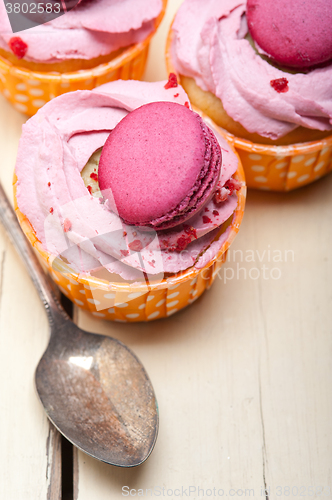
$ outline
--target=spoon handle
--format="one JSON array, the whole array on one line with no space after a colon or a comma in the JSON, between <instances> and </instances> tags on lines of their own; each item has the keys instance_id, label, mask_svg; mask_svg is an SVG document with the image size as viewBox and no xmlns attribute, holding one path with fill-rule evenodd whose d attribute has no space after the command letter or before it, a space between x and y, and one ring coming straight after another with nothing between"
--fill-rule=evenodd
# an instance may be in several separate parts
<instances>
[{"instance_id":1,"label":"spoon handle","mask_svg":"<svg viewBox=\"0 0 332 500\"><path fill-rule=\"evenodd\" d=\"M41 266L30 244L24 235L20 227L14 211L10 204L0 182L0 219L12 243L21 257L25 264L29 274L36 288L48 315L49 320L53 323L54 315L59 312L66 317L66 314L55 295Z\"/></svg>"}]
</instances>

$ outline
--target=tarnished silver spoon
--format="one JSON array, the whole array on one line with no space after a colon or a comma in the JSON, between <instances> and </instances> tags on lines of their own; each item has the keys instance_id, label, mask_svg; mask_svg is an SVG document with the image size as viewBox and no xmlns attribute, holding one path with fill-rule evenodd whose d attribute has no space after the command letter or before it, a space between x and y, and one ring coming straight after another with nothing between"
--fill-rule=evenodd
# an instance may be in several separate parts
<instances>
[{"instance_id":1,"label":"tarnished silver spoon","mask_svg":"<svg viewBox=\"0 0 332 500\"><path fill-rule=\"evenodd\" d=\"M72 322L59 303L30 245L21 230L16 217L0 184L0 218L11 240L24 262L46 310L50 327L50 339L49 344L36 369L35 379L38 395L50 420L61 433L73 444L83 451L97 459L110 464L125 467L137 466L147 459L155 444L158 428L158 414L155 394L147 373L138 359L126 346L116 339L83 331Z\"/></svg>"}]
</instances>

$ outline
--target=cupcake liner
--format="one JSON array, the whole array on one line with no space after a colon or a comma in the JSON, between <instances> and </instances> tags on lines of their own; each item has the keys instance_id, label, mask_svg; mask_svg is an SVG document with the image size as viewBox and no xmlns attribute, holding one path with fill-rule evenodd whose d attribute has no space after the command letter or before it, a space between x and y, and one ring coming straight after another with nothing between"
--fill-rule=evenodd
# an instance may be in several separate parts
<instances>
[{"instance_id":1,"label":"cupcake liner","mask_svg":"<svg viewBox=\"0 0 332 500\"><path fill-rule=\"evenodd\" d=\"M243 186L236 192L238 200L237 207L230 221L226 222L220 230L220 234L227 231L227 237L219 251L202 269L190 268L155 283L116 283L75 272L72 268L58 257L53 256L44 250L35 233L29 221L17 206L16 193L16 175L14 175L14 204L16 213L23 231L32 245L44 268L59 287L61 292L81 308L90 311L95 317L121 322L137 322L154 320L170 316L195 301L205 290L209 288L216 277L221 266L225 262L228 249L239 229L242 219L244 210L246 190L241 162L239 161L238 169L234 176Z\"/></svg>"},{"instance_id":2,"label":"cupcake liner","mask_svg":"<svg viewBox=\"0 0 332 500\"><path fill-rule=\"evenodd\" d=\"M90 69L64 73L46 72L38 72L16 66L0 56L0 91L14 106L17 110L31 116L48 101L64 93L77 90L91 90L96 87L111 81L133 79L140 80L144 72L150 43L164 15L168 0L163 0L163 7L162 11L156 20L154 31L143 41L126 49L119 55L108 62Z\"/></svg>"},{"instance_id":3,"label":"cupcake liner","mask_svg":"<svg viewBox=\"0 0 332 500\"><path fill-rule=\"evenodd\" d=\"M289 191L301 187L314 181L332 171L332 135L324 139L315 141L281 146L259 144L237 137L223 129L219 128L222 134L235 148L241 160L245 174L247 187L264 190L279 191ZM166 64L168 72L177 73L172 64L171 57L172 29L170 29L167 40L166 49ZM180 82L181 77L177 75Z\"/></svg>"},{"instance_id":4,"label":"cupcake liner","mask_svg":"<svg viewBox=\"0 0 332 500\"><path fill-rule=\"evenodd\" d=\"M222 131L222 133L227 140L232 143L240 156L245 173L247 187L265 190L280 191L289 191L301 187L318 179L332 171L332 136L322 140L306 143L302 143L285 146L272 146L253 143L247 140L238 138L227 132Z\"/></svg>"}]
</instances>

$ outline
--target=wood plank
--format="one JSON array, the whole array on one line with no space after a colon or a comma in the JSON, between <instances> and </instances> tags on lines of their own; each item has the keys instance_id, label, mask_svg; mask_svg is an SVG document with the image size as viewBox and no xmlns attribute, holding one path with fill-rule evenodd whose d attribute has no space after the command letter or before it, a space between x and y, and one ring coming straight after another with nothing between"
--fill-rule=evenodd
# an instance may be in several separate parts
<instances>
[{"instance_id":1,"label":"wood plank","mask_svg":"<svg viewBox=\"0 0 332 500\"><path fill-rule=\"evenodd\" d=\"M58 500L61 495L61 455L59 434L49 423L38 399L34 385L34 370L48 342L48 326L45 313L28 275L1 227L0 228L0 257L1 265L0 298L0 350L2 354L0 388L1 399L0 406L1 431L0 436L0 498L8 500L22 499L27 500ZM0 164L0 178L8 195L12 200L12 179L18 142L25 117L13 109L1 95L0 100L0 149L2 153L2 160Z\"/></svg>"},{"instance_id":2,"label":"wood plank","mask_svg":"<svg viewBox=\"0 0 332 500\"><path fill-rule=\"evenodd\" d=\"M330 255L332 241L331 210L332 175L312 185L287 195L250 191L243 225L230 253L229 258L212 288L189 308L167 319L147 324L111 324L94 318L87 313L76 310L77 321L85 329L114 336L130 346L143 362L154 384L160 408L160 431L155 449L148 461L139 468L128 470L115 468L98 462L82 453L77 452L76 495L77 500L101 500L123 498L123 485L133 489L131 496L138 496L140 488L146 496L168 496L172 498L178 494L195 498L211 495L241 497L246 496L284 498L293 490L293 496L302 495L321 498L319 487L327 496L331 483L332 441L330 427L332 412L331 383L332 379L331 352L331 289L332 271ZM182 0L170 0L164 23L152 45L145 78L150 81L167 78L162 57L169 24ZM149 489L165 487L151 495ZM189 486L196 488L189 496Z\"/></svg>"},{"instance_id":3,"label":"wood plank","mask_svg":"<svg viewBox=\"0 0 332 500\"><path fill-rule=\"evenodd\" d=\"M270 499L289 496L326 497L331 483L332 439L330 429L332 414L331 383L332 379L331 354L331 243L332 175L313 185L288 194L250 192L243 225L226 263L213 287L188 309L167 319L144 325L113 324L97 320L86 313L76 312L79 324L86 329L115 336L130 346L144 363L154 384L160 408L161 425L156 447L148 461L140 467L130 470L114 468L98 462L76 451L74 498L80 500L123 498L123 485L134 489L165 488L165 496L172 497L167 491L181 489L188 493L192 485L190 498L199 498L215 488L234 498L252 495L249 490L254 489L255 497L264 497L265 486ZM24 269L5 236L0 229L1 292L0 301L0 347L2 366L0 410L2 430L0 434L0 497L9 500L61 499L59 434L50 427L36 396L33 381L34 370L47 342L47 323L43 309ZM11 179L23 117L13 109L0 96L0 143L2 154L0 176L7 192L11 195ZM180 0L169 0L167 15L152 45L146 76L149 81L167 78L162 56L167 29Z\"/></svg>"},{"instance_id":4,"label":"wood plank","mask_svg":"<svg viewBox=\"0 0 332 500\"><path fill-rule=\"evenodd\" d=\"M94 493L95 499L122 498L122 486L128 486L136 490L164 486L169 489L193 486L204 488L222 488L229 497L231 489L241 490L235 498L243 496L243 490L253 490L258 497L267 488L272 499L289 487L309 495L309 487L330 487L332 401L330 391L332 377L331 356L331 288L332 270L329 258L332 240L332 233L330 221L332 176L313 185L288 195L250 192L245 222L222 272L210 291L189 308L167 319L144 325L109 324L104 321L97 321L87 313L79 313L79 323L86 329L115 336L130 346L142 360L154 384L160 408L161 425L156 447L146 464L135 470L122 470L105 465L79 453L78 500L87 500ZM254 251L254 262L246 262L252 255ZM226 282L233 270L235 277Z\"/></svg>"},{"instance_id":5,"label":"wood plank","mask_svg":"<svg viewBox=\"0 0 332 500\"><path fill-rule=\"evenodd\" d=\"M249 225L251 222L252 243L256 249L280 250L283 257L283 262L265 262L267 267L277 266L281 272L280 279L259 280L257 301L260 305L260 316L263 324L259 334L261 413L264 429L264 448L266 480L274 495L288 487L310 496L309 487L314 487L315 497L319 497L319 487L323 487L326 495L331 484L330 466L332 455L332 441L330 429L332 418L332 401L330 388L332 379L331 351L332 347L331 329L331 292L332 270L330 262L332 239L331 213L332 201L330 194L332 189L332 177L328 176L315 184L285 195L252 192L249 197Z\"/></svg>"}]
</instances>

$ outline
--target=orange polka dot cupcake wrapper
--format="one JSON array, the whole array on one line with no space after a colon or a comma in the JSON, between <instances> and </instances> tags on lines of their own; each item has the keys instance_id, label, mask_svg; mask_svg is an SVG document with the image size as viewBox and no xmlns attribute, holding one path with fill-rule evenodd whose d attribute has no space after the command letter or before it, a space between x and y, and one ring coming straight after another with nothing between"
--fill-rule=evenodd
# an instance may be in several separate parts
<instances>
[{"instance_id":1,"label":"orange polka dot cupcake wrapper","mask_svg":"<svg viewBox=\"0 0 332 500\"><path fill-rule=\"evenodd\" d=\"M17 110L31 116L35 114L45 103L58 96L67 92L79 90L89 90L106 83L120 79L125 80L133 79L140 80L144 72L148 55L150 42L164 15L168 0L163 0L163 9L156 21L155 30L143 41L130 47L108 62L95 67L95 68L66 73L46 72L38 72L16 66L0 56L0 91L13 105Z\"/></svg>"},{"instance_id":2,"label":"orange polka dot cupcake wrapper","mask_svg":"<svg viewBox=\"0 0 332 500\"><path fill-rule=\"evenodd\" d=\"M233 175L243 186L236 192L238 199L237 207L230 220L221 227L220 234L227 230L227 238L217 254L201 269L191 268L173 275L157 283L116 283L86 275L77 273L59 257L55 257L44 250L29 221L17 206L16 195L16 176L14 176L14 200L15 210L22 229L32 245L42 265L58 286L63 294L79 307L89 311L96 317L121 322L140 322L163 318L170 316L197 300L204 291L210 287L216 277L221 265L225 262L228 249L239 229L243 217L245 202L246 190L242 165L239 160L238 171Z\"/></svg>"},{"instance_id":3,"label":"orange polka dot cupcake wrapper","mask_svg":"<svg viewBox=\"0 0 332 500\"><path fill-rule=\"evenodd\" d=\"M258 144L236 137L226 132L223 132L224 137L234 146L240 156L245 173L247 186L251 188L276 191L289 191L301 187L318 179L332 171L332 136L321 140L308 143L302 143L284 146L273 146Z\"/></svg>"}]
</instances>

